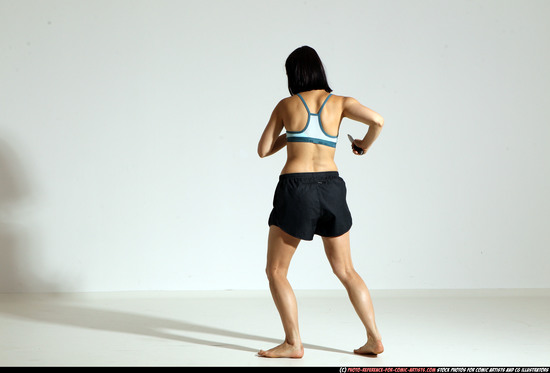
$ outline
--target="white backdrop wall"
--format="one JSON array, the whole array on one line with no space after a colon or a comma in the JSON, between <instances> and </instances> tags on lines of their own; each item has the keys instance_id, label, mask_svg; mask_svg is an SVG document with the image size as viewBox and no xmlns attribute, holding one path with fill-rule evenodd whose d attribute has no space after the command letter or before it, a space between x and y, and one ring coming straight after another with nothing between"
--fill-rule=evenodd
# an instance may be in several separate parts
<instances>
[{"instance_id":1,"label":"white backdrop wall","mask_svg":"<svg viewBox=\"0 0 550 373\"><path fill-rule=\"evenodd\" d=\"M335 159L348 188L348 197L354 220L351 237L354 263L370 288L549 288L550 154L549 1L427 1L278 1L56 0L0 0L0 292L228 289L268 289L264 271L269 214L276 182L285 159L284 151L264 160L256 155L257 142L276 102L288 95L283 61L294 48L309 44L321 54L334 93L355 97L385 117L385 128L366 157L353 156L345 135L363 136L367 126L344 120ZM320 238L301 243L290 270L290 282L298 289L342 288L328 266Z\"/></svg>"}]
</instances>

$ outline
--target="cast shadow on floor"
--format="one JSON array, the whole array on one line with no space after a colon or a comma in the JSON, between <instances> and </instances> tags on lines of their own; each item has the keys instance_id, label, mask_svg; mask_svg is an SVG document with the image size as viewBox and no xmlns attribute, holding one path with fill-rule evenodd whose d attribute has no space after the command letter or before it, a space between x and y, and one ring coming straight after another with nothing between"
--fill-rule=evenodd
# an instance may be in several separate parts
<instances>
[{"instance_id":1,"label":"cast shadow on floor","mask_svg":"<svg viewBox=\"0 0 550 373\"><path fill-rule=\"evenodd\" d=\"M215 340L215 336L235 338L269 343L269 348L281 343L281 340L267 337L198 324L182 320L170 319L134 313L69 304L59 300L59 296L45 296L37 298L27 299L22 296L16 295L13 300L0 302L0 313L19 318L46 323L90 329L107 331L174 340L186 343L257 353L261 349L242 345L229 343ZM304 348L328 352L354 355L353 352L305 343ZM181 334L186 333L202 333L212 335L213 339L207 339ZM228 320L229 325L232 320Z\"/></svg>"}]
</instances>

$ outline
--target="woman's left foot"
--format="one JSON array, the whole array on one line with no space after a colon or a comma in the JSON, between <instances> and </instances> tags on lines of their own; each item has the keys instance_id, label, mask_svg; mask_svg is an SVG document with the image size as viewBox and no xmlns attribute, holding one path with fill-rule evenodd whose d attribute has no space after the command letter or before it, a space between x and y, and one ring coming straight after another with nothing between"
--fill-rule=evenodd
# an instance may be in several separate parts
<instances>
[{"instance_id":1,"label":"woman's left foot","mask_svg":"<svg viewBox=\"0 0 550 373\"><path fill-rule=\"evenodd\" d=\"M384 350L384 348L381 340L377 340L369 339L366 344L359 348L354 350L354 353L364 355L376 355L382 353Z\"/></svg>"}]
</instances>

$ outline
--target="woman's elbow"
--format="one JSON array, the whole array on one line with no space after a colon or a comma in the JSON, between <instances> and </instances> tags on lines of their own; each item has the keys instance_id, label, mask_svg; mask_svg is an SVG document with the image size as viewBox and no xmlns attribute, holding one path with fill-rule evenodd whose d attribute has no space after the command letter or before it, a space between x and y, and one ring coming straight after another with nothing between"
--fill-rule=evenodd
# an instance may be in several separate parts
<instances>
[{"instance_id":1,"label":"woman's elbow","mask_svg":"<svg viewBox=\"0 0 550 373\"><path fill-rule=\"evenodd\" d=\"M258 146L257 152L260 158L265 158L268 154L268 152L264 150L261 146Z\"/></svg>"}]
</instances>

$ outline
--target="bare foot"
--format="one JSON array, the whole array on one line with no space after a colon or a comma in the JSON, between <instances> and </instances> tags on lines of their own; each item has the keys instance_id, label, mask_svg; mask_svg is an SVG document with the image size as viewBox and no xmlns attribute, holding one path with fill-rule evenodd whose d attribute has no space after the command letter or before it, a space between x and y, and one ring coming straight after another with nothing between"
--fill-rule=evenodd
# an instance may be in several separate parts
<instances>
[{"instance_id":1,"label":"bare foot","mask_svg":"<svg viewBox=\"0 0 550 373\"><path fill-rule=\"evenodd\" d=\"M275 358L302 358L304 354L304 350L302 344L296 345L291 345L285 341L281 344L267 351L261 350L258 352L258 356L264 357Z\"/></svg>"},{"instance_id":2,"label":"bare foot","mask_svg":"<svg viewBox=\"0 0 550 373\"><path fill-rule=\"evenodd\" d=\"M366 344L359 348L354 350L354 353L364 355L376 355L382 353L384 350L384 348L381 340L376 340L369 338Z\"/></svg>"}]
</instances>

